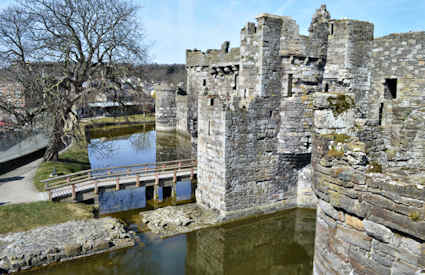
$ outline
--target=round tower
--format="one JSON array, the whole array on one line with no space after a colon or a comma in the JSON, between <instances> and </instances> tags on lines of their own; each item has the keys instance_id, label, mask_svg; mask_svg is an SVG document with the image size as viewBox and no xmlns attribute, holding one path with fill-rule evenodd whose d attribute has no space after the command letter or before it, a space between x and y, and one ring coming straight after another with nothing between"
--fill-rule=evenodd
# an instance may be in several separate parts
<instances>
[{"instance_id":1,"label":"round tower","mask_svg":"<svg viewBox=\"0 0 425 275\"><path fill-rule=\"evenodd\" d=\"M154 87L155 95L155 113L156 131L176 131L176 88L172 84L162 83Z\"/></svg>"}]
</instances>

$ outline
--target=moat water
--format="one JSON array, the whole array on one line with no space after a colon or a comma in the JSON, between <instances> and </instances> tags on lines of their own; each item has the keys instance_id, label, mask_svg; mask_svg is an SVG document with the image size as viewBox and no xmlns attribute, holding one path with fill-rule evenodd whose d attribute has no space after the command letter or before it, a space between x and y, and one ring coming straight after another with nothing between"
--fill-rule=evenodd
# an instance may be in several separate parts
<instances>
[{"instance_id":1,"label":"moat water","mask_svg":"<svg viewBox=\"0 0 425 275\"><path fill-rule=\"evenodd\" d=\"M140 241L134 247L69 262L61 263L25 274L63 275L67 274L71 275L82 274L87 275L112 274L116 275L137 274L149 275L176 274L196 275L219 274L237 275L262 274L292 274L303 275L312 274L313 264L315 224L315 211L297 209L262 217L249 219L197 231L162 240L149 233L142 233L143 226L139 214L141 209L111 215L127 222L132 230L136 231ZM156 133L153 126L134 126L128 127L98 129L90 133L89 156L92 168L98 168L190 158L191 145L189 140L174 134ZM177 193L184 196L190 189L190 187L178 189Z\"/></svg>"},{"instance_id":2,"label":"moat water","mask_svg":"<svg viewBox=\"0 0 425 275\"><path fill-rule=\"evenodd\" d=\"M30 274L62 275L66 274L73 275L79 274L90 275L108 274L121 275L133 274L154 275L172 274L199 275L215 274L220 275L239 275L262 274L308 275L312 273L314 245L315 211L298 209L278 213L270 216L245 220L227 224L223 226L200 230L190 233L162 240L147 233L137 233L141 240L135 247L69 262L59 264L35 271ZM117 215L130 223L130 228L138 230L142 225L137 211Z\"/></svg>"},{"instance_id":3,"label":"moat water","mask_svg":"<svg viewBox=\"0 0 425 275\"><path fill-rule=\"evenodd\" d=\"M114 127L107 127L92 129L87 133L89 138L88 151L91 169L105 168L109 168L139 164L162 162L176 160L191 159L191 145L190 138L179 135L174 132L170 133L156 132L154 125L145 124L143 125L122 125ZM186 201L192 199L192 187L190 182L179 181L176 185L176 193L178 201ZM161 186L159 189L159 199L165 201L171 190L164 190ZM143 194L150 193L143 187L141 187ZM143 201L143 207L148 207L147 201ZM146 199L146 194L141 196Z\"/></svg>"}]
</instances>

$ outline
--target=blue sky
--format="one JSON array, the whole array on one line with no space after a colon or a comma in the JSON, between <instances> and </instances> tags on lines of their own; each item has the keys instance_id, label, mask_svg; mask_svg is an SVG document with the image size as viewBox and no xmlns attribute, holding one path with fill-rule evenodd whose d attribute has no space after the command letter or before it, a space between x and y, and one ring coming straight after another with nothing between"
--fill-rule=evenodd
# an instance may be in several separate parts
<instances>
[{"instance_id":1,"label":"blue sky","mask_svg":"<svg viewBox=\"0 0 425 275\"><path fill-rule=\"evenodd\" d=\"M139 11L139 16L144 27L148 42L154 42L151 51L151 62L164 63L185 63L185 50L195 48L205 50L211 48L219 48L223 41L230 40L233 47L239 46L240 29L249 21L255 21L255 16L263 12L294 17L299 25L301 33L306 34L312 15L321 4L326 4L332 18L339 19L344 17L372 22L375 26L375 38L389 33L425 30L425 0L132 0L144 8ZM0 9L14 1L12 0L0 0Z\"/></svg>"}]
</instances>

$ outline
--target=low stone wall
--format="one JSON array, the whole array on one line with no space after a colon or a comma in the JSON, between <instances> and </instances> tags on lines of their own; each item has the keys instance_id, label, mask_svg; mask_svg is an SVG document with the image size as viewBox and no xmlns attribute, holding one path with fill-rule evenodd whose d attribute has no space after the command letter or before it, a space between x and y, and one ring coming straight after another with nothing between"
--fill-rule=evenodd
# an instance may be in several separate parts
<instances>
[{"instance_id":1,"label":"low stone wall","mask_svg":"<svg viewBox=\"0 0 425 275\"><path fill-rule=\"evenodd\" d=\"M67 261L81 257L93 255L135 245L135 233L127 231L122 223L115 219L111 218L103 218L101 219L93 219L81 221L73 221L53 226L43 227L29 231L4 235L0 235L0 274L11 273L59 262Z\"/></svg>"},{"instance_id":2,"label":"low stone wall","mask_svg":"<svg viewBox=\"0 0 425 275\"><path fill-rule=\"evenodd\" d=\"M12 131L8 132L0 133L0 164L5 163L9 161L26 155L37 151L43 148L47 147L48 139L45 134L31 131Z\"/></svg>"}]
</instances>

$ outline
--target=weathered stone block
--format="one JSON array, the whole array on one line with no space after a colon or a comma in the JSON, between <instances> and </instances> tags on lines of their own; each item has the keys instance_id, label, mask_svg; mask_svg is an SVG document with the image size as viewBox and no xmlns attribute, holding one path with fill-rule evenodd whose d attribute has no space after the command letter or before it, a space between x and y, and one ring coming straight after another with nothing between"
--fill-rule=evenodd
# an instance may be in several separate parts
<instances>
[{"instance_id":1,"label":"weathered stone block","mask_svg":"<svg viewBox=\"0 0 425 275\"><path fill-rule=\"evenodd\" d=\"M70 257L76 256L80 254L82 250L82 245L77 243L71 243L73 244L68 244L64 246L64 252L65 256Z\"/></svg>"},{"instance_id":2,"label":"weathered stone block","mask_svg":"<svg viewBox=\"0 0 425 275\"><path fill-rule=\"evenodd\" d=\"M363 220L364 229L365 229L368 235L376 239L386 243L390 243L392 241L393 235L392 231L386 227L380 224L367 220Z\"/></svg>"},{"instance_id":3,"label":"weathered stone block","mask_svg":"<svg viewBox=\"0 0 425 275\"><path fill-rule=\"evenodd\" d=\"M363 221L356 217L348 214L345 214L345 223L350 226L360 231L364 231L365 227L364 226Z\"/></svg>"}]
</instances>

